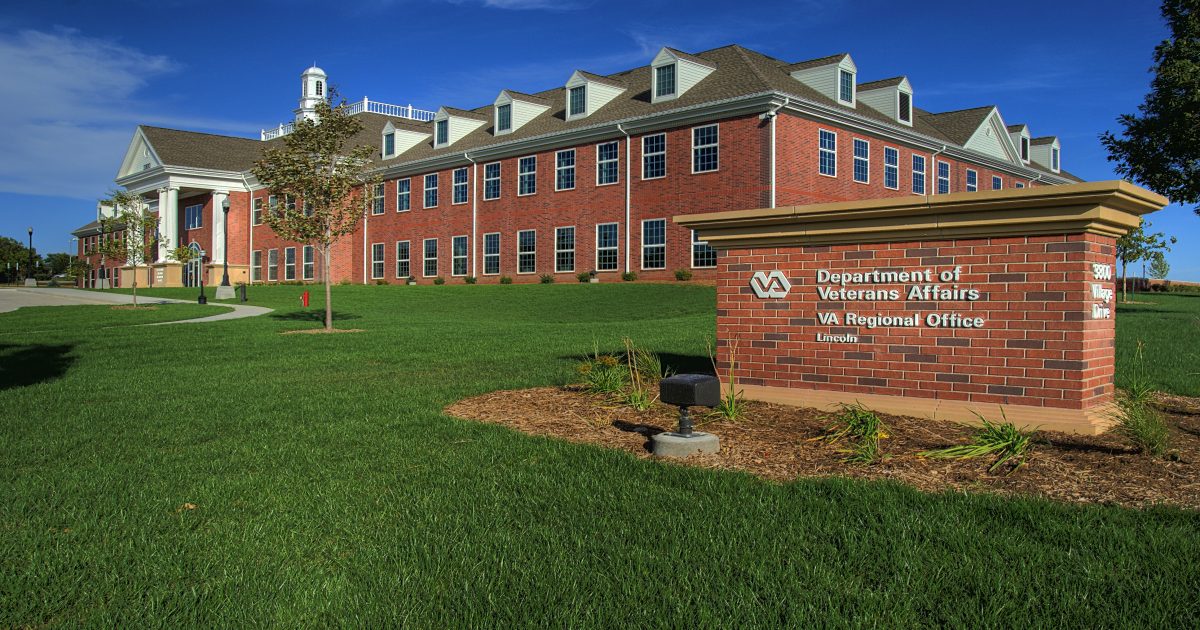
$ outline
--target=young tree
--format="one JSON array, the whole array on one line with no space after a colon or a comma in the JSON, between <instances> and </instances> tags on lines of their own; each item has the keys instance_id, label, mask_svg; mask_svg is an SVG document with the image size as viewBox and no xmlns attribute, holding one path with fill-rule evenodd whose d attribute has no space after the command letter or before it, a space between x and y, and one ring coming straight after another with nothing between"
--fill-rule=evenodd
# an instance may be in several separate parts
<instances>
[{"instance_id":1,"label":"young tree","mask_svg":"<svg viewBox=\"0 0 1200 630\"><path fill-rule=\"evenodd\" d=\"M1157 252L1153 258L1150 265L1150 276L1155 279L1160 280L1166 280L1169 273L1170 266L1165 257L1161 252Z\"/></svg>"},{"instance_id":2,"label":"young tree","mask_svg":"<svg viewBox=\"0 0 1200 630\"><path fill-rule=\"evenodd\" d=\"M1127 264L1144 259L1153 259L1163 256L1165 252L1171 251L1169 245L1177 242L1175 237L1167 237L1161 232L1148 235L1147 230L1151 224L1143 219L1139 227L1118 239L1116 245L1116 257L1121 266L1122 302L1128 302L1127 291Z\"/></svg>"},{"instance_id":3,"label":"young tree","mask_svg":"<svg viewBox=\"0 0 1200 630\"><path fill-rule=\"evenodd\" d=\"M344 100L334 107L330 101L321 101L316 108L317 120L298 119L292 132L284 137L282 146L266 150L252 170L259 182L276 194L281 194L304 203L284 203L267 210L264 220L273 231L284 239L312 245L321 256L325 299L325 331L333 330L331 295L331 250L340 238L354 231L372 200L370 192L379 184L379 176L371 171L371 158L378 153L375 146L349 147L350 142L363 128L361 122L346 113ZM337 98L331 90L330 99Z\"/></svg>"},{"instance_id":4,"label":"young tree","mask_svg":"<svg viewBox=\"0 0 1200 630\"><path fill-rule=\"evenodd\" d=\"M68 253L52 253L46 256L45 263L52 275L56 275L64 273L68 270L72 259L72 255Z\"/></svg>"},{"instance_id":5,"label":"young tree","mask_svg":"<svg viewBox=\"0 0 1200 630\"><path fill-rule=\"evenodd\" d=\"M103 201L116 209L113 217L101 218L102 239L99 250L104 259L127 265L133 268L133 307L137 306L138 269L152 260L156 246L155 234L158 223L157 218L149 214L147 204L141 196L122 191L114 191L110 199Z\"/></svg>"},{"instance_id":6,"label":"young tree","mask_svg":"<svg viewBox=\"0 0 1200 630\"><path fill-rule=\"evenodd\" d=\"M1196 98L1200 91L1200 0L1164 0L1161 9L1172 36L1155 47L1152 88L1139 108L1139 114L1122 114L1117 121L1125 128L1120 137L1106 131L1099 139L1109 151L1109 160L1117 163L1115 171L1179 203L1200 203L1200 98ZM1194 211L1200 215L1200 205Z\"/></svg>"}]
</instances>

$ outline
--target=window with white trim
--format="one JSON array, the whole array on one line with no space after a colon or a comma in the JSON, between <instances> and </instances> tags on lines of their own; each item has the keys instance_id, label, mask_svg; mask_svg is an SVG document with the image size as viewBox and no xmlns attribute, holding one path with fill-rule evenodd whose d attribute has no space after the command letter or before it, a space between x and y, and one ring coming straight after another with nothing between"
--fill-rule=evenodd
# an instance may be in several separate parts
<instances>
[{"instance_id":1,"label":"window with white trim","mask_svg":"<svg viewBox=\"0 0 1200 630\"><path fill-rule=\"evenodd\" d=\"M641 269L666 269L666 219L650 219L642 221L642 254Z\"/></svg>"},{"instance_id":2,"label":"window with white trim","mask_svg":"<svg viewBox=\"0 0 1200 630\"><path fill-rule=\"evenodd\" d=\"M839 101L845 104L854 104L855 98L855 77L854 73L844 69L839 69Z\"/></svg>"},{"instance_id":3,"label":"window with white trim","mask_svg":"<svg viewBox=\"0 0 1200 630\"><path fill-rule=\"evenodd\" d=\"M951 190L951 180L950 163L938 160L937 165L937 194L949 194Z\"/></svg>"},{"instance_id":4,"label":"window with white trim","mask_svg":"<svg viewBox=\"0 0 1200 630\"><path fill-rule=\"evenodd\" d=\"M452 276L463 276L467 275L468 265L468 237L464 235L452 237Z\"/></svg>"},{"instance_id":5,"label":"window with white trim","mask_svg":"<svg viewBox=\"0 0 1200 630\"><path fill-rule=\"evenodd\" d=\"M974 192L978 191L978 173L973 169L966 169L966 175L965 188L967 192Z\"/></svg>"},{"instance_id":6,"label":"window with white trim","mask_svg":"<svg viewBox=\"0 0 1200 630\"><path fill-rule=\"evenodd\" d=\"M373 243L371 246L371 279L383 279L385 271L385 243Z\"/></svg>"},{"instance_id":7,"label":"window with white trim","mask_svg":"<svg viewBox=\"0 0 1200 630\"><path fill-rule=\"evenodd\" d=\"M884 147L884 187L895 190L898 189L898 171L899 153L898 149L891 147Z\"/></svg>"},{"instance_id":8,"label":"window with white trim","mask_svg":"<svg viewBox=\"0 0 1200 630\"><path fill-rule=\"evenodd\" d=\"M677 87L676 74L676 64L670 64L655 68L655 98L660 98L675 95Z\"/></svg>"},{"instance_id":9,"label":"window with white trim","mask_svg":"<svg viewBox=\"0 0 1200 630\"><path fill-rule=\"evenodd\" d=\"M907 123L911 123L912 119L912 99L911 95L905 92L898 92L898 117L900 121Z\"/></svg>"},{"instance_id":10,"label":"window with white trim","mask_svg":"<svg viewBox=\"0 0 1200 630\"><path fill-rule=\"evenodd\" d=\"M998 176L992 176L992 190L999 190L1003 189L1003 182L1002 177Z\"/></svg>"},{"instance_id":11,"label":"window with white trim","mask_svg":"<svg viewBox=\"0 0 1200 630\"><path fill-rule=\"evenodd\" d=\"M661 133L642 137L642 179L651 179L666 177L666 135Z\"/></svg>"},{"instance_id":12,"label":"window with white trim","mask_svg":"<svg viewBox=\"0 0 1200 630\"><path fill-rule=\"evenodd\" d=\"M696 231L692 230L691 240L692 244L692 268L711 268L716 266L717 262L717 256L716 251L707 243L699 239Z\"/></svg>"},{"instance_id":13,"label":"window with white trim","mask_svg":"<svg viewBox=\"0 0 1200 630\"><path fill-rule=\"evenodd\" d=\"M575 227L561 227L555 229L555 273L573 272L575 268Z\"/></svg>"},{"instance_id":14,"label":"window with white trim","mask_svg":"<svg viewBox=\"0 0 1200 630\"><path fill-rule=\"evenodd\" d=\"M311 217L315 214L315 209L311 202L307 201L303 201L303 212L306 217Z\"/></svg>"},{"instance_id":15,"label":"window with white trim","mask_svg":"<svg viewBox=\"0 0 1200 630\"><path fill-rule=\"evenodd\" d=\"M375 186L372 202L372 215L379 215L384 213L384 199L385 191L384 184L380 183Z\"/></svg>"},{"instance_id":16,"label":"window with white trim","mask_svg":"<svg viewBox=\"0 0 1200 630\"><path fill-rule=\"evenodd\" d=\"M571 190L575 188L575 166L576 160L575 149L569 149L556 152L555 191Z\"/></svg>"},{"instance_id":17,"label":"window with white trim","mask_svg":"<svg viewBox=\"0 0 1200 630\"><path fill-rule=\"evenodd\" d=\"M1016 182L1015 184L1015 188L1017 189L1021 189L1025 188L1025 184L1022 182Z\"/></svg>"},{"instance_id":18,"label":"window with white trim","mask_svg":"<svg viewBox=\"0 0 1200 630\"><path fill-rule=\"evenodd\" d=\"M512 130L512 104L502 104L497 109L497 132L504 132Z\"/></svg>"},{"instance_id":19,"label":"window with white trim","mask_svg":"<svg viewBox=\"0 0 1200 630\"><path fill-rule=\"evenodd\" d=\"M397 180L397 212L404 212L411 210L411 182L409 178Z\"/></svg>"},{"instance_id":20,"label":"window with white trim","mask_svg":"<svg viewBox=\"0 0 1200 630\"><path fill-rule=\"evenodd\" d=\"M568 112L568 116L578 116L586 113L586 86L575 86L569 90L568 101L569 101Z\"/></svg>"},{"instance_id":21,"label":"window with white trim","mask_svg":"<svg viewBox=\"0 0 1200 630\"><path fill-rule=\"evenodd\" d=\"M315 250L314 246L308 245L303 247L302 252L302 279L307 280L311 280L315 278Z\"/></svg>"},{"instance_id":22,"label":"window with white trim","mask_svg":"<svg viewBox=\"0 0 1200 630\"><path fill-rule=\"evenodd\" d=\"M268 249L268 273L267 277L268 281L273 282L278 281L279 265L279 254L278 249Z\"/></svg>"},{"instance_id":23,"label":"window with white trim","mask_svg":"<svg viewBox=\"0 0 1200 630\"><path fill-rule=\"evenodd\" d=\"M392 156L395 152L395 132L390 132L385 134L384 135L384 146L383 153L385 157Z\"/></svg>"},{"instance_id":24,"label":"window with white trim","mask_svg":"<svg viewBox=\"0 0 1200 630\"><path fill-rule=\"evenodd\" d=\"M203 204L191 205L185 207L185 224L184 229L197 229L203 226L202 218Z\"/></svg>"},{"instance_id":25,"label":"window with white trim","mask_svg":"<svg viewBox=\"0 0 1200 630\"><path fill-rule=\"evenodd\" d=\"M396 241L396 277L407 279L411 274L411 260L410 241Z\"/></svg>"},{"instance_id":26,"label":"window with white trim","mask_svg":"<svg viewBox=\"0 0 1200 630\"><path fill-rule=\"evenodd\" d=\"M717 124L692 128L692 172L697 173L717 171L719 167L719 129Z\"/></svg>"},{"instance_id":27,"label":"window with white trim","mask_svg":"<svg viewBox=\"0 0 1200 630\"><path fill-rule=\"evenodd\" d=\"M438 272L438 243L436 238L429 238L423 240L423 277L431 277L436 276Z\"/></svg>"},{"instance_id":28,"label":"window with white trim","mask_svg":"<svg viewBox=\"0 0 1200 630\"><path fill-rule=\"evenodd\" d=\"M618 223L607 223L596 225L596 271L614 271L618 269Z\"/></svg>"},{"instance_id":29,"label":"window with white trim","mask_svg":"<svg viewBox=\"0 0 1200 630\"><path fill-rule=\"evenodd\" d=\"M484 235L484 239L483 246L484 250L483 261L483 273L486 275L494 275L500 273L501 251L501 237L500 233L489 233Z\"/></svg>"},{"instance_id":30,"label":"window with white trim","mask_svg":"<svg viewBox=\"0 0 1200 630\"><path fill-rule=\"evenodd\" d=\"M251 282L260 282L262 278L262 250L255 250L252 252L251 271Z\"/></svg>"},{"instance_id":31,"label":"window with white trim","mask_svg":"<svg viewBox=\"0 0 1200 630\"><path fill-rule=\"evenodd\" d=\"M536 194L536 168L537 160L536 156L527 156L519 159L518 164L518 196L524 196Z\"/></svg>"},{"instance_id":32,"label":"window with white trim","mask_svg":"<svg viewBox=\"0 0 1200 630\"><path fill-rule=\"evenodd\" d=\"M273 216L278 216L280 213L278 195L269 195L267 204L268 212Z\"/></svg>"},{"instance_id":33,"label":"window with white trim","mask_svg":"<svg viewBox=\"0 0 1200 630\"><path fill-rule=\"evenodd\" d=\"M495 162L484 165L484 183L483 200L492 200L500 198L500 190L501 162Z\"/></svg>"},{"instance_id":34,"label":"window with white trim","mask_svg":"<svg viewBox=\"0 0 1200 630\"><path fill-rule=\"evenodd\" d=\"M869 183L870 179L869 158L869 141L856 138L853 141L853 178L855 182L864 183Z\"/></svg>"},{"instance_id":35,"label":"window with white trim","mask_svg":"<svg viewBox=\"0 0 1200 630\"><path fill-rule=\"evenodd\" d=\"M1029 138L1022 136L1020 140L1020 147L1021 159L1025 162L1029 162L1030 144Z\"/></svg>"},{"instance_id":36,"label":"window with white trim","mask_svg":"<svg viewBox=\"0 0 1200 630\"><path fill-rule=\"evenodd\" d=\"M468 203L468 169L464 166L463 168L455 169L452 174L452 204L456 205Z\"/></svg>"},{"instance_id":37,"label":"window with white trim","mask_svg":"<svg viewBox=\"0 0 1200 630\"><path fill-rule=\"evenodd\" d=\"M286 211L290 212L294 212L296 209L296 197L289 194L284 194L284 203Z\"/></svg>"},{"instance_id":38,"label":"window with white trim","mask_svg":"<svg viewBox=\"0 0 1200 630\"><path fill-rule=\"evenodd\" d=\"M1056 147L1051 147L1051 169L1056 172L1060 171L1060 149Z\"/></svg>"},{"instance_id":39,"label":"window with white trim","mask_svg":"<svg viewBox=\"0 0 1200 630\"><path fill-rule=\"evenodd\" d=\"M518 274L525 274L534 273L536 270L536 230L524 230L518 232Z\"/></svg>"},{"instance_id":40,"label":"window with white trim","mask_svg":"<svg viewBox=\"0 0 1200 630\"><path fill-rule=\"evenodd\" d=\"M914 154L912 157L912 193L922 195L926 193L926 182L925 178L926 172L926 157Z\"/></svg>"},{"instance_id":41,"label":"window with white trim","mask_svg":"<svg viewBox=\"0 0 1200 630\"><path fill-rule=\"evenodd\" d=\"M287 247L284 251L284 278L288 281L292 281L296 279L296 251L295 247Z\"/></svg>"},{"instance_id":42,"label":"window with white trim","mask_svg":"<svg viewBox=\"0 0 1200 630\"><path fill-rule=\"evenodd\" d=\"M424 175L424 208L432 208L438 206L438 173Z\"/></svg>"},{"instance_id":43,"label":"window with white trim","mask_svg":"<svg viewBox=\"0 0 1200 630\"><path fill-rule=\"evenodd\" d=\"M255 225L259 225L263 223L263 213L264 201L262 197L254 199L253 203L252 224Z\"/></svg>"},{"instance_id":44,"label":"window with white trim","mask_svg":"<svg viewBox=\"0 0 1200 630\"><path fill-rule=\"evenodd\" d=\"M436 142L436 146L442 146L448 144L448 119L438 120L435 124Z\"/></svg>"},{"instance_id":45,"label":"window with white trim","mask_svg":"<svg viewBox=\"0 0 1200 630\"><path fill-rule=\"evenodd\" d=\"M837 172L836 163L837 150L836 143L837 133L825 130L819 130L819 174L827 176L836 177Z\"/></svg>"},{"instance_id":46,"label":"window with white trim","mask_svg":"<svg viewBox=\"0 0 1200 630\"><path fill-rule=\"evenodd\" d=\"M615 141L597 144L597 185L603 185L614 184L619 181L619 143Z\"/></svg>"}]
</instances>

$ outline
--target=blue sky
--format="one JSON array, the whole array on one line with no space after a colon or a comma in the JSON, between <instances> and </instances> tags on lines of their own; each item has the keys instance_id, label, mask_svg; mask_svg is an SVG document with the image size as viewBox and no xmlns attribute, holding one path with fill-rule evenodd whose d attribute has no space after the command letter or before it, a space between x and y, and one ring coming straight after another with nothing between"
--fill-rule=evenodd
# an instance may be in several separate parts
<instances>
[{"instance_id":1,"label":"blue sky","mask_svg":"<svg viewBox=\"0 0 1200 630\"><path fill-rule=\"evenodd\" d=\"M1153 47L1167 35L1155 2L1140 0L1080 2L924 2L913 4L868 0L705 2L554 0L345 0L336 3L301 0L231 3L176 0L26 3L0 10L0 110L6 123L0 161L0 234L24 239L31 224L39 252L62 251L70 247L70 230L92 219L96 200L108 190L137 123L256 137L259 130L289 119L298 97L300 71L316 61L346 96L434 109L443 105L471 108L490 102L503 87L530 92L562 85L576 68L605 74L648 63L662 44L693 52L736 43L791 62L850 51L864 81L905 74L914 86L916 106L938 112L995 103L1008 123L1028 123L1034 135L1058 135L1063 145L1063 167L1090 181L1114 177L1096 135L1114 127L1117 114L1134 111L1147 90ZM1199 216L1176 204L1150 218L1156 230L1165 230L1181 240L1169 258L1174 278L1200 281Z\"/></svg>"}]
</instances>

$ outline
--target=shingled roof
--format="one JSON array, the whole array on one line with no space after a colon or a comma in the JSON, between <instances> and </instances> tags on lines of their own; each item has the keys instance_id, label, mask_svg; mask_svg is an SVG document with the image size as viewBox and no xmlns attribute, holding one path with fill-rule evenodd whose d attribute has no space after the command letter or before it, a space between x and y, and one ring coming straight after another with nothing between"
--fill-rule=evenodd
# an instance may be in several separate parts
<instances>
[{"instance_id":1,"label":"shingled roof","mask_svg":"<svg viewBox=\"0 0 1200 630\"><path fill-rule=\"evenodd\" d=\"M143 125L139 127L162 162L169 165L231 171L245 171L250 169L268 143L253 139L177 130Z\"/></svg>"},{"instance_id":2,"label":"shingled roof","mask_svg":"<svg viewBox=\"0 0 1200 630\"><path fill-rule=\"evenodd\" d=\"M964 145L986 120L995 108L993 105L935 114L926 114L925 118L928 123L936 127L947 137L959 146Z\"/></svg>"}]
</instances>

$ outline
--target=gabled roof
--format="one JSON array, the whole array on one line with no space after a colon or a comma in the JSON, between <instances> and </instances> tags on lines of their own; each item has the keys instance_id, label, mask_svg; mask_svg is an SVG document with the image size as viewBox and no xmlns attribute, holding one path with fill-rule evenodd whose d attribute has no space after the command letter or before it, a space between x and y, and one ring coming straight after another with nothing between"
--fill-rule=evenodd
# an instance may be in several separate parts
<instances>
[{"instance_id":1,"label":"gabled roof","mask_svg":"<svg viewBox=\"0 0 1200 630\"><path fill-rule=\"evenodd\" d=\"M143 125L139 127L164 165L180 166L228 171L244 171L250 169L269 143L253 139L177 130Z\"/></svg>"},{"instance_id":2,"label":"gabled roof","mask_svg":"<svg viewBox=\"0 0 1200 630\"><path fill-rule=\"evenodd\" d=\"M683 59L702 65L712 68L717 67L710 62L694 55L686 53L670 47L663 47L669 52L677 58Z\"/></svg>"},{"instance_id":3,"label":"gabled roof","mask_svg":"<svg viewBox=\"0 0 1200 630\"><path fill-rule=\"evenodd\" d=\"M448 115L486 121L490 119L488 117L477 111L469 111L447 106L444 106L439 109L445 111Z\"/></svg>"},{"instance_id":4,"label":"gabled roof","mask_svg":"<svg viewBox=\"0 0 1200 630\"><path fill-rule=\"evenodd\" d=\"M1043 136L1045 137L1033 138L1031 141L1031 145L1036 146L1046 145L1053 144L1058 138L1054 136Z\"/></svg>"},{"instance_id":5,"label":"gabled roof","mask_svg":"<svg viewBox=\"0 0 1200 630\"><path fill-rule=\"evenodd\" d=\"M789 72L839 63L849 56L849 53L840 53L834 55L791 64L786 67Z\"/></svg>"},{"instance_id":6,"label":"gabled roof","mask_svg":"<svg viewBox=\"0 0 1200 630\"><path fill-rule=\"evenodd\" d=\"M76 237L89 236L95 233L99 233L101 225L97 219L71 231L71 234Z\"/></svg>"},{"instance_id":7,"label":"gabled roof","mask_svg":"<svg viewBox=\"0 0 1200 630\"><path fill-rule=\"evenodd\" d=\"M1028 126L1025 124L1015 124L1007 126L1007 131L1011 133L1015 133L1023 130L1027 130Z\"/></svg>"},{"instance_id":8,"label":"gabled roof","mask_svg":"<svg viewBox=\"0 0 1200 630\"><path fill-rule=\"evenodd\" d=\"M897 77L887 78L865 83L858 84L857 89L859 92L882 88L898 86L905 82L906 78L905 76L899 76Z\"/></svg>"},{"instance_id":9,"label":"gabled roof","mask_svg":"<svg viewBox=\"0 0 1200 630\"><path fill-rule=\"evenodd\" d=\"M609 85L620 88L625 88L628 86L620 80L612 77L608 77L581 70L577 70L576 73L587 80Z\"/></svg>"},{"instance_id":10,"label":"gabled roof","mask_svg":"<svg viewBox=\"0 0 1200 630\"><path fill-rule=\"evenodd\" d=\"M550 104L548 100L544 98L524 93L509 89L505 89L501 91L507 94L514 100L544 105L548 105Z\"/></svg>"},{"instance_id":11,"label":"gabled roof","mask_svg":"<svg viewBox=\"0 0 1200 630\"><path fill-rule=\"evenodd\" d=\"M948 138L960 146L965 144L986 120L995 108L994 106L980 107L941 113L926 115L926 121L937 128Z\"/></svg>"}]
</instances>

